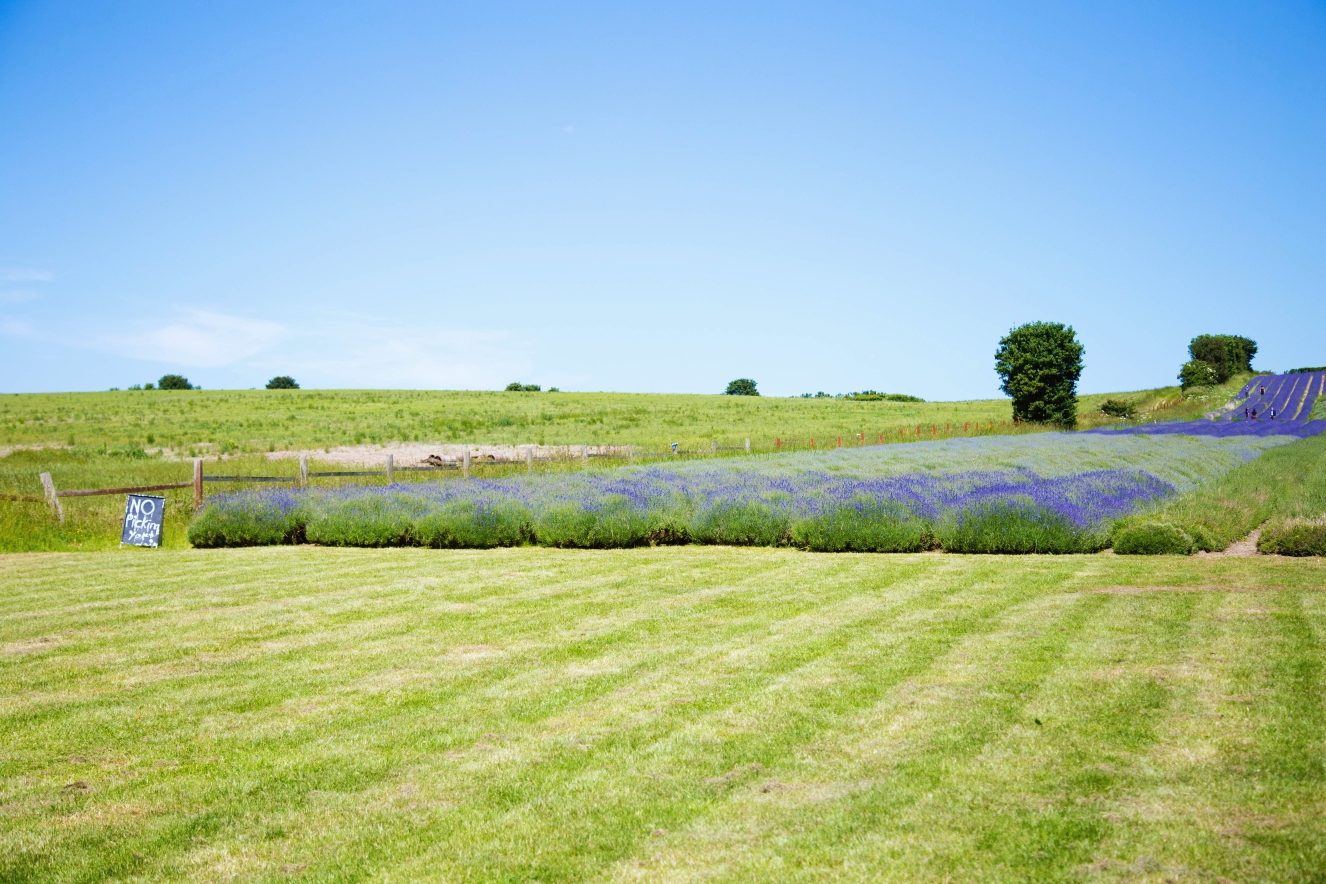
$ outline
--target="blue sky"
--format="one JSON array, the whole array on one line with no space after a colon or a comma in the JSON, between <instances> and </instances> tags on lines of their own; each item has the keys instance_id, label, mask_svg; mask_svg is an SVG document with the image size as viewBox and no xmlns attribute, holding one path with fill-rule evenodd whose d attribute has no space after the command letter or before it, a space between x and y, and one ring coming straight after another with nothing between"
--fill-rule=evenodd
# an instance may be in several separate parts
<instances>
[{"instance_id":1,"label":"blue sky","mask_svg":"<svg viewBox=\"0 0 1326 884\"><path fill-rule=\"evenodd\" d=\"M1072 323L1086 348L1085 392L1170 384L1195 333L1239 333L1258 340L1264 369L1326 364L1326 6L1320 3L900 4L523 4L0 3L0 391L108 389L179 372L208 388L261 386L271 375L292 373L307 387L496 388L513 379L578 390L718 392L735 376L753 376L767 395L874 388L940 399L998 396L992 351L1008 328L1033 319Z\"/></svg>"}]
</instances>

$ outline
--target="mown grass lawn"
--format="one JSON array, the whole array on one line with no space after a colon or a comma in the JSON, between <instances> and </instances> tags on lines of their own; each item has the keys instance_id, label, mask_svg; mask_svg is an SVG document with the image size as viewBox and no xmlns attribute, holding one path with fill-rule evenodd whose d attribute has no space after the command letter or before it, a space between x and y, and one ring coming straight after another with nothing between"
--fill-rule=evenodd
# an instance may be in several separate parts
<instances>
[{"instance_id":1,"label":"mown grass lawn","mask_svg":"<svg viewBox=\"0 0 1326 884\"><path fill-rule=\"evenodd\" d=\"M0 881L192 880L554 881L585 880L1326 881L1326 564L1319 560L810 554L788 550L688 547L586 552L523 548L489 551L283 549L0 556Z\"/></svg>"}]
</instances>

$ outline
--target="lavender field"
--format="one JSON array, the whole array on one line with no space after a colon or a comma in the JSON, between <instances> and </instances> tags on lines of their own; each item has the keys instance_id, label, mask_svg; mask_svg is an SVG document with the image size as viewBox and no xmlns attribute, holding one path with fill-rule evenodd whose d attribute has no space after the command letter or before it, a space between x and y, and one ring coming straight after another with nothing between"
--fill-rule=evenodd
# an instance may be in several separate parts
<instances>
[{"instance_id":1,"label":"lavender field","mask_svg":"<svg viewBox=\"0 0 1326 884\"><path fill-rule=\"evenodd\" d=\"M1225 407L1209 414L1207 420L1153 423L1115 428L1099 428L1089 431L1095 433L1168 434L1226 437L1239 436L1288 436L1306 438L1326 432L1326 420L1310 420L1314 405L1326 390L1326 372L1298 372L1278 375L1258 375L1248 382Z\"/></svg>"},{"instance_id":2,"label":"lavender field","mask_svg":"<svg viewBox=\"0 0 1326 884\"><path fill-rule=\"evenodd\" d=\"M705 543L799 547L827 551L918 551L928 549L997 553L1093 551L1106 547L1112 522L1219 475L1271 448L1294 440L1293 435L1188 436L1048 433L1029 436L989 437L706 462L494 480L447 481L434 484L250 492L214 498L198 515L188 531L193 545L208 547L308 542L341 546L493 547L535 543L549 546L614 548L656 543Z\"/></svg>"}]
</instances>

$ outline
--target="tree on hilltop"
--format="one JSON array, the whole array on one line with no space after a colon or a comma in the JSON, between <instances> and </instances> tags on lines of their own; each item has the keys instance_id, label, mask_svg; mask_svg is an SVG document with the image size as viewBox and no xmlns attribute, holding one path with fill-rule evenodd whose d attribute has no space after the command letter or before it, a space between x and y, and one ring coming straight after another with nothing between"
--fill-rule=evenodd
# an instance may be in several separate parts
<instances>
[{"instance_id":1,"label":"tree on hilltop","mask_svg":"<svg viewBox=\"0 0 1326 884\"><path fill-rule=\"evenodd\" d=\"M748 378L740 378L730 382L727 386L724 395L758 396L760 395L757 389L756 381Z\"/></svg>"},{"instance_id":2,"label":"tree on hilltop","mask_svg":"<svg viewBox=\"0 0 1326 884\"><path fill-rule=\"evenodd\" d=\"M1231 335L1199 335L1191 340L1189 347L1190 360L1181 368L1179 379L1183 387L1223 383L1236 373L1243 371L1252 371L1251 361L1258 349L1256 342L1246 337Z\"/></svg>"},{"instance_id":3,"label":"tree on hilltop","mask_svg":"<svg viewBox=\"0 0 1326 884\"><path fill-rule=\"evenodd\" d=\"M1068 429L1076 425L1076 385L1082 372L1084 347L1077 341L1073 327L1051 322L1032 322L1011 330L1000 342L996 355L996 371L1001 379L1001 390L1013 399L1013 415L1016 420L1055 424Z\"/></svg>"},{"instance_id":4,"label":"tree on hilltop","mask_svg":"<svg viewBox=\"0 0 1326 884\"><path fill-rule=\"evenodd\" d=\"M166 374L158 380L157 387L162 390L190 390L194 389L192 384L184 376L177 374Z\"/></svg>"},{"instance_id":5,"label":"tree on hilltop","mask_svg":"<svg viewBox=\"0 0 1326 884\"><path fill-rule=\"evenodd\" d=\"M265 388L271 390L276 389L300 389L299 385L292 376L277 376L268 381Z\"/></svg>"}]
</instances>

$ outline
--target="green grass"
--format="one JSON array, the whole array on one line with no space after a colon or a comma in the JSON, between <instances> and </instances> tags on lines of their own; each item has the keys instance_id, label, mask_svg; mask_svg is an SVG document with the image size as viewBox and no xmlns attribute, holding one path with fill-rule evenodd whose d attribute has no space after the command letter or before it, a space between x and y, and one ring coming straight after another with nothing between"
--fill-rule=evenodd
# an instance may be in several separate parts
<instances>
[{"instance_id":1,"label":"green grass","mask_svg":"<svg viewBox=\"0 0 1326 884\"><path fill-rule=\"evenodd\" d=\"M261 455L271 449L322 448L343 444L411 441L567 444L621 443L658 451L677 440L683 449L706 450L714 439L733 446L750 437L755 451L770 450L781 437L784 450L804 449L813 437L821 447L864 431L872 441L916 440L915 429L960 432L964 423L1004 433L1040 431L1038 427L999 426L1012 415L1008 400L920 403L653 394L503 393L498 391L147 391L0 395L0 446L21 448L0 458L0 494L40 496L39 472L50 471L59 489L98 488L188 481L191 467L180 456L229 453L224 464L208 463L209 472L280 475L298 472L293 460L268 461ZM63 500L67 524L57 525L44 504L0 500L0 552L106 549L117 545L124 500L114 496ZM1182 397L1177 388L1080 397L1083 428L1114 422L1095 411L1106 397L1127 397L1139 404L1143 420L1187 418L1217 406L1244 382L1237 377L1224 386ZM166 492L168 503L163 545L185 547L185 530L193 509L190 491ZM485 478L522 471L521 465L475 466ZM445 481L443 475L397 473L398 480ZM143 449L170 449L172 457L144 456ZM540 464L540 469L578 468L578 464ZM314 460L312 469L344 469ZM209 495L231 489L209 482Z\"/></svg>"},{"instance_id":2,"label":"green grass","mask_svg":"<svg viewBox=\"0 0 1326 884\"><path fill-rule=\"evenodd\" d=\"M1315 518L1326 514L1326 433L1269 450L1257 458L1193 490L1159 505L1152 510L1120 521L1114 536L1129 527L1153 521L1163 521L1184 531L1206 549L1223 549L1265 523L1298 518Z\"/></svg>"},{"instance_id":3,"label":"green grass","mask_svg":"<svg viewBox=\"0 0 1326 884\"><path fill-rule=\"evenodd\" d=\"M41 498L40 472L50 472L57 489L126 487L191 481L192 465L187 461L147 454L134 447L102 449L81 446L71 449L18 450L0 458L0 493ZM98 550L118 547L125 502L124 494L61 499L66 521L60 525L44 502L28 502L0 499L0 552ZM297 477L298 462L291 459L268 460L260 455L237 455L205 464L208 475L260 475ZM157 492L168 499L161 543L168 548L187 548L186 529L194 514L192 489ZM463 478L458 471L416 472L397 472L397 483L459 481ZM475 464L475 474L489 479L524 473L524 464ZM385 484L385 478L314 478L314 487L332 487L343 484ZM207 496L265 486L207 481L204 489ZM538 464L539 471L581 470L579 459ZM346 469L345 465L310 459L310 471Z\"/></svg>"},{"instance_id":4,"label":"green grass","mask_svg":"<svg viewBox=\"0 0 1326 884\"><path fill-rule=\"evenodd\" d=\"M0 395L0 446L116 446L165 447L177 452L266 452L270 450L403 441L538 444L632 444L659 451L675 440L684 449L708 449L715 438L723 445L739 445L748 437L757 450L772 450L780 437L785 447L806 448L813 437L821 447L858 433L896 438L900 428L914 437L917 424L928 437L933 426L955 432L964 424L1010 421L1012 404L1006 399L922 403L702 395L590 393L515 393L472 391L259 390L255 391L147 391ZM1233 379L1230 384L1184 398L1174 386L1129 394L1103 394L1080 397L1084 427L1112 422L1098 413L1099 403L1111 396L1133 399L1146 419L1192 417L1223 403L1242 381Z\"/></svg>"},{"instance_id":5,"label":"green grass","mask_svg":"<svg viewBox=\"0 0 1326 884\"><path fill-rule=\"evenodd\" d=\"M342 550L301 548L0 556L0 881L635 881L1321 881L1326 862L1326 714L1322 703L1326 632L1326 564L1319 560L821 555L769 549L689 548L583 552L525 548L490 551ZM1200 591L1095 592L1114 587L1168 587Z\"/></svg>"},{"instance_id":6,"label":"green grass","mask_svg":"<svg viewBox=\"0 0 1326 884\"><path fill-rule=\"evenodd\" d=\"M427 391L135 391L100 393L31 394L0 396L0 444L63 444L165 446L177 451L220 449L250 451L396 441L567 444L635 444L659 451L675 440L684 449L708 449L715 438L723 445L736 445L749 436L756 447L772 449L777 438L804 448L814 436L819 446L860 432L897 434L899 429L958 423L1010 420L1012 408L1007 400L934 403L910 403L707 395Z\"/></svg>"}]
</instances>

